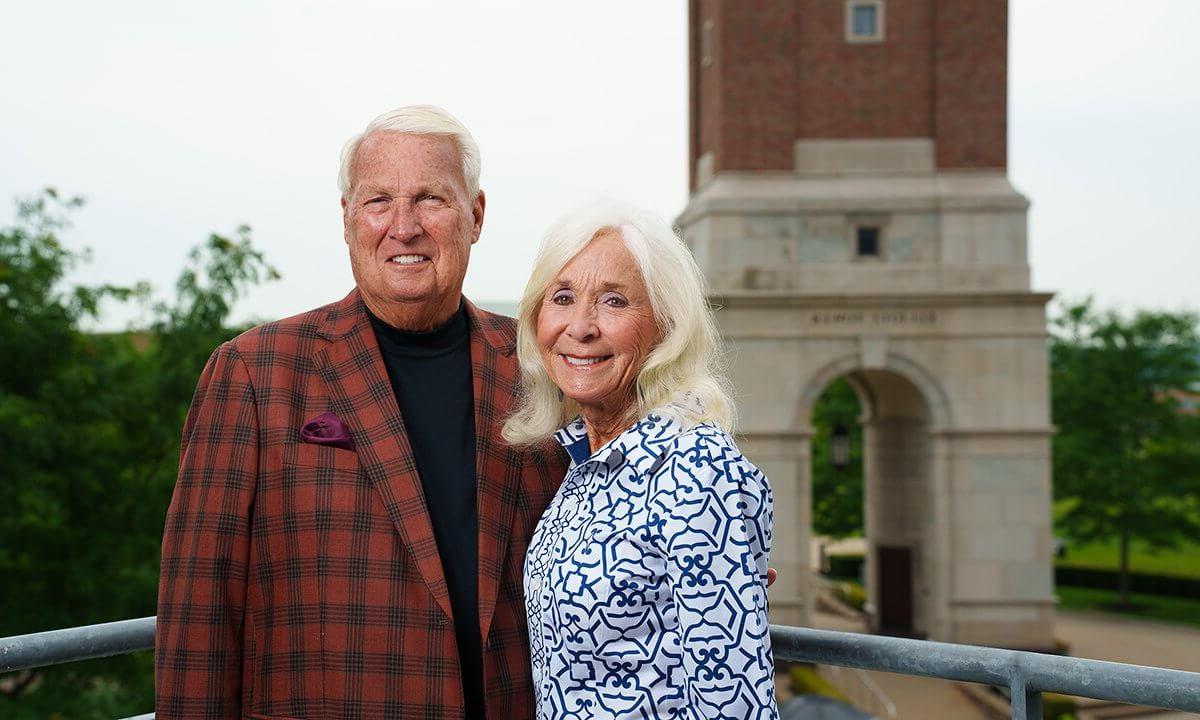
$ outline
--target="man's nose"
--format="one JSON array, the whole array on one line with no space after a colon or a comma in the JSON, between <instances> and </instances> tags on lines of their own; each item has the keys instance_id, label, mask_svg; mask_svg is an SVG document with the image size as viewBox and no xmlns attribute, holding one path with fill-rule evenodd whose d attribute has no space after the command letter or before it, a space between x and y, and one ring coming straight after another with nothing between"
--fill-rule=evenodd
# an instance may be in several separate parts
<instances>
[{"instance_id":1,"label":"man's nose","mask_svg":"<svg viewBox=\"0 0 1200 720\"><path fill-rule=\"evenodd\" d=\"M595 308L585 303L579 303L574 306L566 328L567 335L574 340L579 341L594 339L599 333L595 320Z\"/></svg>"},{"instance_id":2,"label":"man's nose","mask_svg":"<svg viewBox=\"0 0 1200 720\"><path fill-rule=\"evenodd\" d=\"M417 211L416 203L410 199L398 198L393 204L388 232L388 236L402 242L407 242L419 236L422 232L422 228L419 215Z\"/></svg>"}]
</instances>

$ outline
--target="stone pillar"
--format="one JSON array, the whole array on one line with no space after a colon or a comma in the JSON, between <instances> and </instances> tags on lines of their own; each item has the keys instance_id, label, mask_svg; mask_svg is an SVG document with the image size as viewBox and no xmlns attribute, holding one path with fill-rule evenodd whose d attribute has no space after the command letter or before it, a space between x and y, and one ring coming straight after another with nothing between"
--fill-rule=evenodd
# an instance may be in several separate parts
<instances>
[{"instance_id":1,"label":"stone pillar","mask_svg":"<svg viewBox=\"0 0 1200 720\"><path fill-rule=\"evenodd\" d=\"M811 427L800 431L787 433L754 433L739 437L739 447L770 480L774 500L773 547L769 564L778 571L778 578L769 591L770 617L772 623L801 626L811 626L815 569L810 566L811 524Z\"/></svg>"},{"instance_id":2,"label":"stone pillar","mask_svg":"<svg viewBox=\"0 0 1200 720\"><path fill-rule=\"evenodd\" d=\"M1054 608L1049 475L1049 429L963 430L947 433L954 448L950 481L951 513L951 539L955 557L949 613L952 625L949 637L953 642L1041 650L1051 649Z\"/></svg>"}]
</instances>

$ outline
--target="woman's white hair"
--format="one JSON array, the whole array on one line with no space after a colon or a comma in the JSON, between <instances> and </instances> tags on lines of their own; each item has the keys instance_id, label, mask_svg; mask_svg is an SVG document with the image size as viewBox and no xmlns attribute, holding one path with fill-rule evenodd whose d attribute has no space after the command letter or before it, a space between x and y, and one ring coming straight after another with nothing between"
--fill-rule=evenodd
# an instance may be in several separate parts
<instances>
[{"instance_id":1,"label":"woman's white hair","mask_svg":"<svg viewBox=\"0 0 1200 720\"><path fill-rule=\"evenodd\" d=\"M351 192L355 161L360 144L368 136L376 132L396 132L405 134L449 137L457 146L461 159L463 175L471 201L478 193L481 168L481 158L478 146L473 137L466 127L451 114L440 107L429 105L412 105L399 108L383 114L371 121L363 132L350 138L342 148L338 184L342 197L347 198Z\"/></svg>"},{"instance_id":2,"label":"woman's white hair","mask_svg":"<svg viewBox=\"0 0 1200 720\"><path fill-rule=\"evenodd\" d=\"M641 271L662 338L647 357L636 379L636 414L631 413L631 422L653 409L667 407L686 425L712 421L732 433L736 413L724 372L720 340L713 315L705 296L704 278L685 244L665 221L651 213L614 201L601 201L569 213L555 222L543 239L519 307L517 345L523 389L516 408L504 426L503 437L515 446L540 443L580 412L578 404L562 395L543 365L536 336L538 315L546 292L563 268L598 235L612 230L619 233Z\"/></svg>"}]
</instances>

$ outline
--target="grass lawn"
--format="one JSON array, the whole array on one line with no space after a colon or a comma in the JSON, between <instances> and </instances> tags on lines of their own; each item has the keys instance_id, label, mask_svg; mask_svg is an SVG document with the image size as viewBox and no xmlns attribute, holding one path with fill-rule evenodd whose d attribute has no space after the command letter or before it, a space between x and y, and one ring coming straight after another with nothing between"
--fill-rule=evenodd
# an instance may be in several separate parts
<instances>
[{"instance_id":1,"label":"grass lawn","mask_svg":"<svg viewBox=\"0 0 1200 720\"><path fill-rule=\"evenodd\" d=\"M1119 595L1116 591L1058 586L1055 591L1060 600L1060 608L1068 610L1093 610L1152 620L1187 624L1200 627L1200 600L1131 593L1131 600L1135 608L1120 608L1115 606L1119 599Z\"/></svg>"},{"instance_id":2,"label":"grass lawn","mask_svg":"<svg viewBox=\"0 0 1200 720\"><path fill-rule=\"evenodd\" d=\"M1200 578L1200 542L1183 542L1177 549L1153 552L1143 543L1135 541L1131 545L1130 569L1134 572L1169 575L1181 577ZM1118 570L1119 544L1116 540L1108 543L1098 543L1081 546L1068 545L1065 557L1055 559L1057 565Z\"/></svg>"}]
</instances>

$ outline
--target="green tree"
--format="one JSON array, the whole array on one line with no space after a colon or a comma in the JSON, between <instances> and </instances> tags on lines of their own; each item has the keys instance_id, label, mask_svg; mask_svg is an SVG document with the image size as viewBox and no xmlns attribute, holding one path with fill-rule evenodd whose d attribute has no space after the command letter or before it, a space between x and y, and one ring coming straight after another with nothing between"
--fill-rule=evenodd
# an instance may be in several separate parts
<instances>
[{"instance_id":1,"label":"green tree","mask_svg":"<svg viewBox=\"0 0 1200 720\"><path fill-rule=\"evenodd\" d=\"M71 251L58 240L70 212L83 201L49 192L19 205L15 224L0 230L0 449L0 573L7 591L0 596L0 636L154 614L162 526L178 460L180 428L200 369L214 347L237 331L227 327L232 303L251 285L277 276L250 243L248 228L240 228L234 238L216 235L194 250L177 283L174 301L154 305L154 324L146 332L86 333L80 325L99 316L102 299L147 301L149 286L67 286L68 270L87 260L87 253ZM46 717L53 711L65 717L109 717L145 710L152 701L152 662L135 656L60 667L9 678L0 688L14 703L7 709L0 697L0 716Z\"/></svg>"},{"instance_id":2,"label":"green tree","mask_svg":"<svg viewBox=\"0 0 1200 720\"><path fill-rule=\"evenodd\" d=\"M863 529L863 455L862 430L859 421L861 410L857 395L845 379L838 379L826 388L814 406L812 422L815 430L812 440L812 460L813 530L817 533L834 537L843 537L861 534ZM843 428L849 435L849 464L843 468L834 467L831 455L832 437L835 428Z\"/></svg>"},{"instance_id":3,"label":"green tree","mask_svg":"<svg viewBox=\"0 0 1200 720\"><path fill-rule=\"evenodd\" d=\"M1090 301L1065 306L1053 321L1050 347L1053 419L1060 430L1053 440L1055 496L1075 500L1059 518L1059 527L1078 543L1118 539L1121 603L1129 602L1129 555L1131 540L1138 539L1153 547L1174 547L1180 538L1200 534L1200 515L1196 512L1200 474L1200 425L1195 417L1180 413L1174 392L1188 389L1200 380L1200 345L1195 314L1140 311L1128 317L1095 309Z\"/></svg>"}]
</instances>

